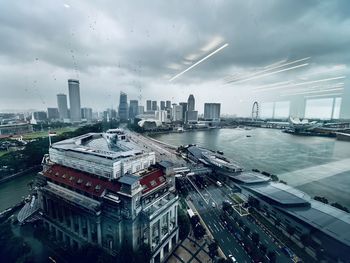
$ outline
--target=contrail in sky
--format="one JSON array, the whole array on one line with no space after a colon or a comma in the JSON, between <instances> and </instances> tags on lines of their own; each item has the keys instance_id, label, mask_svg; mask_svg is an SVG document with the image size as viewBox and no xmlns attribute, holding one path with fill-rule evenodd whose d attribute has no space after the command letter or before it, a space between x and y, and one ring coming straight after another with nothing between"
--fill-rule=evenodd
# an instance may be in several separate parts
<instances>
[{"instance_id":1,"label":"contrail in sky","mask_svg":"<svg viewBox=\"0 0 350 263\"><path fill-rule=\"evenodd\" d=\"M225 44L214 51L212 52L208 55L200 60L183 71L179 73L173 77L169 80L170 82L182 75L193 68L209 58L221 50L227 47L228 45L228 43Z\"/></svg>"}]
</instances>

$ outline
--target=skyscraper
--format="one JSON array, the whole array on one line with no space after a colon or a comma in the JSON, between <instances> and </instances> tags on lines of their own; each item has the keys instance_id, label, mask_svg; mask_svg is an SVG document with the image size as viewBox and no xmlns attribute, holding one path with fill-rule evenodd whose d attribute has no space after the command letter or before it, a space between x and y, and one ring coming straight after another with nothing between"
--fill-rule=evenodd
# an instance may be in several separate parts
<instances>
[{"instance_id":1,"label":"skyscraper","mask_svg":"<svg viewBox=\"0 0 350 263\"><path fill-rule=\"evenodd\" d=\"M165 110L165 101L160 101L160 110Z\"/></svg>"},{"instance_id":2,"label":"skyscraper","mask_svg":"<svg viewBox=\"0 0 350 263\"><path fill-rule=\"evenodd\" d=\"M92 120L92 108L83 108L82 107L81 112L82 119L84 119L88 122L91 122Z\"/></svg>"},{"instance_id":3,"label":"skyscraper","mask_svg":"<svg viewBox=\"0 0 350 263\"><path fill-rule=\"evenodd\" d=\"M181 102L178 104L182 106L182 119L184 122L186 118L187 106L188 106L186 102Z\"/></svg>"},{"instance_id":4,"label":"skyscraper","mask_svg":"<svg viewBox=\"0 0 350 263\"><path fill-rule=\"evenodd\" d=\"M157 111L158 110L157 101L152 101L152 111Z\"/></svg>"},{"instance_id":5,"label":"skyscraper","mask_svg":"<svg viewBox=\"0 0 350 263\"><path fill-rule=\"evenodd\" d=\"M187 110L190 111L194 111L195 109L195 100L193 95L191 93L188 99L188 100L187 104L188 102Z\"/></svg>"},{"instance_id":6,"label":"skyscraper","mask_svg":"<svg viewBox=\"0 0 350 263\"><path fill-rule=\"evenodd\" d=\"M179 121L183 121L183 107L180 105L173 104L172 113L172 121L176 122Z\"/></svg>"},{"instance_id":7,"label":"skyscraper","mask_svg":"<svg viewBox=\"0 0 350 263\"><path fill-rule=\"evenodd\" d=\"M69 91L70 111L70 118L71 122L80 122L81 120L81 110L80 97L80 93L79 80L69 79L68 82Z\"/></svg>"},{"instance_id":8,"label":"skyscraper","mask_svg":"<svg viewBox=\"0 0 350 263\"><path fill-rule=\"evenodd\" d=\"M171 107L171 101L167 100L166 103L166 108L170 109Z\"/></svg>"},{"instance_id":9,"label":"skyscraper","mask_svg":"<svg viewBox=\"0 0 350 263\"><path fill-rule=\"evenodd\" d=\"M47 116L49 120L58 120L59 118L59 113L58 108L47 108Z\"/></svg>"},{"instance_id":10,"label":"skyscraper","mask_svg":"<svg viewBox=\"0 0 350 263\"><path fill-rule=\"evenodd\" d=\"M120 95L119 107L118 111L120 120L123 121L127 121L128 119L128 109L127 94L123 92L121 92Z\"/></svg>"},{"instance_id":11,"label":"skyscraper","mask_svg":"<svg viewBox=\"0 0 350 263\"><path fill-rule=\"evenodd\" d=\"M205 103L204 106L204 118L205 120L214 121L220 121L220 112L221 104L219 103Z\"/></svg>"},{"instance_id":12,"label":"skyscraper","mask_svg":"<svg viewBox=\"0 0 350 263\"><path fill-rule=\"evenodd\" d=\"M129 111L129 117L130 119L134 119L136 116L136 115L140 114L138 112L138 100L130 100Z\"/></svg>"},{"instance_id":13,"label":"skyscraper","mask_svg":"<svg viewBox=\"0 0 350 263\"><path fill-rule=\"evenodd\" d=\"M146 111L148 111L148 112L152 110L152 101L151 100L147 100L146 103Z\"/></svg>"},{"instance_id":14,"label":"skyscraper","mask_svg":"<svg viewBox=\"0 0 350 263\"><path fill-rule=\"evenodd\" d=\"M57 102L59 114L59 118L62 120L68 119L69 118L68 115L67 98L68 97L64 94L57 94Z\"/></svg>"}]
</instances>

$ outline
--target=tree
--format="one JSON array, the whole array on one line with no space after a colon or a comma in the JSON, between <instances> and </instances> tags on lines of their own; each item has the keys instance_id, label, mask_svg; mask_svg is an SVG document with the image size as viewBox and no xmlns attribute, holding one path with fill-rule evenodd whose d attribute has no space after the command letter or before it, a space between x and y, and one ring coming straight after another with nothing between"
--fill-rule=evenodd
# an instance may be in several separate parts
<instances>
[{"instance_id":1,"label":"tree","mask_svg":"<svg viewBox=\"0 0 350 263\"><path fill-rule=\"evenodd\" d=\"M201 224L197 224L197 225L198 226L194 227L193 232L196 239L201 239L204 235L206 233L205 230Z\"/></svg>"},{"instance_id":2,"label":"tree","mask_svg":"<svg viewBox=\"0 0 350 263\"><path fill-rule=\"evenodd\" d=\"M187 215L183 209L179 209L178 212L178 220L179 232L179 236L180 240L184 240L188 235L190 231L190 221Z\"/></svg>"},{"instance_id":3,"label":"tree","mask_svg":"<svg viewBox=\"0 0 350 263\"><path fill-rule=\"evenodd\" d=\"M316 200L326 204L328 204L328 200L324 197L318 196L314 196L314 200Z\"/></svg>"},{"instance_id":4,"label":"tree","mask_svg":"<svg viewBox=\"0 0 350 263\"><path fill-rule=\"evenodd\" d=\"M191 217L190 220L193 227L195 227L200 221L200 219L198 215L195 215Z\"/></svg>"},{"instance_id":5,"label":"tree","mask_svg":"<svg viewBox=\"0 0 350 263\"><path fill-rule=\"evenodd\" d=\"M331 206L335 207L348 213L349 213L349 209L347 207L343 206L340 204L336 202L334 203L332 203Z\"/></svg>"},{"instance_id":6,"label":"tree","mask_svg":"<svg viewBox=\"0 0 350 263\"><path fill-rule=\"evenodd\" d=\"M267 255L270 261L270 263L275 263L276 261L276 252L272 251L269 251Z\"/></svg>"},{"instance_id":7,"label":"tree","mask_svg":"<svg viewBox=\"0 0 350 263\"><path fill-rule=\"evenodd\" d=\"M252 242L256 245L259 243L260 237L258 233L256 232L255 231L252 235Z\"/></svg>"},{"instance_id":8,"label":"tree","mask_svg":"<svg viewBox=\"0 0 350 263\"><path fill-rule=\"evenodd\" d=\"M216 258L214 257L218 256L218 246L216 241L213 242L208 245L209 252L209 256L212 258Z\"/></svg>"}]
</instances>

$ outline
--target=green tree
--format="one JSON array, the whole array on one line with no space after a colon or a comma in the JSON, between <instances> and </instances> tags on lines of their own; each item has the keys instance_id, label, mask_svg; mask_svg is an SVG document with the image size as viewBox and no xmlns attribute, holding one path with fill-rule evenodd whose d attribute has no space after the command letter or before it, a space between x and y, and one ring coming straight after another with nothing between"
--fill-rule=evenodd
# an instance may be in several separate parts
<instances>
[{"instance_id":1,"label":"green tree","mask_svg":"<svg viewBox=\"0 0 350 263\"><path fill-rule=\"evenodd\" d=\"M190 221L187 214L186 213L183 209L179 209L178 212L178 220L179 232L179 236L180 240L184 240L188 235L190 231Z\"/></svg>"},{"instance_id":2,"label":"green tree","mask_svg":"<svg viewBox=\"0 0 350 263\"><path fill-rule=\"evenodd\" d=\"M213 242L208 245L209 252L209 256L212 258L216 258L214 257L218 256L218 245L216 241Z\"/></svg>"}]
</instances>

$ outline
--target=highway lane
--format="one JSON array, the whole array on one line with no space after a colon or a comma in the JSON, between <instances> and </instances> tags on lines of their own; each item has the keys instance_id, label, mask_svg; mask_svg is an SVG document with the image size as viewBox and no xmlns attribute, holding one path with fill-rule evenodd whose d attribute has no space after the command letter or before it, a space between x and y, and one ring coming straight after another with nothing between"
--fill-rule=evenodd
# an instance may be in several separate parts
<instances>
[{"instance_id":1,"label":"highway lane","mask_svg":"<svg viewBox=\"0 0 350 263\"><path fill-rule=\"evenodd\" d=\"M235 217L240 218L243 222L245 226L249 227L251 233L256 232L259 234L261 243L265 245L268 250L275 251L276 253L277 262L292 262L292 260L288 257L285 254L281 253L281 245L274 242L276 242L272 236L264 229L260 227L257 223L252 220L248 220L248 217L244 216L240 216L237 211L234 210L232 215L230 217L233 222ZM224 200L230 200L229 194L232 193L232 189L224 187L218 187L211 185L205 190L210 194L210 196L214 201L220 205L221 205Z\"/></svg>"}]
</instances>

